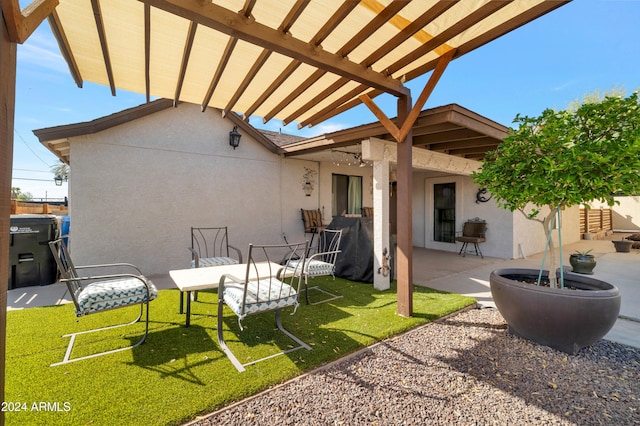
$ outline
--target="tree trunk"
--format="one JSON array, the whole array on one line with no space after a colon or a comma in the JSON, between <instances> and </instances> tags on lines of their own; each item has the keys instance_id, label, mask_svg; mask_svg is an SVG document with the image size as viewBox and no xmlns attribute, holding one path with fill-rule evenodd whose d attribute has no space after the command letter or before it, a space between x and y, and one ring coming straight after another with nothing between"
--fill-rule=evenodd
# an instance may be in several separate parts
<instances>
[{"instance_id":1,"label":"tree trunk","mask_svg":"<svg viewBox=\"0 0 640 426\"><path fill-rule=\"evenodd\" d=\"M545 219L544 218L543 224L548 243L550 260L549 275L550 284L551 288L558 288L557 276L555 272L557 268L557 262L556 258L555 249L552 232L557 222L554 220L559 212L559 207L551 210ZM543 264L540 269L544 269L544 262Z\"/></svg>"}]
</instances>

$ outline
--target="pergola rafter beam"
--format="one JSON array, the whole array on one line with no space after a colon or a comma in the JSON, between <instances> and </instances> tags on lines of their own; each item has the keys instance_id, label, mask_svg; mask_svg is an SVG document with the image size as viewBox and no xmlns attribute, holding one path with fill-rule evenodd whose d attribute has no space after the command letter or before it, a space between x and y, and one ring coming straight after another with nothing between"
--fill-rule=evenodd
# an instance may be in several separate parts
<instances>
[{"instance_id":1,"label":"pergola rafter beam","mask_svg":"<svg viewBox=\"0 0 640 426\"><path fill-rule=\"evenodd\" d=\"M313 46L319 46L322 42L342 21L359 3L355 1L342 3L340 7L327 21L312 40L310 44ZM303 62L293 59L281 74L277 77L244 114L245 120L254 113L256 109L260 107L283 83Z\"/></svg>"},{"instance_id":2,"label":"pergola rafter beam","mask_svg":"<svg viewBox=\"0 0 640 426\"><path fill-rule=\"evenodd\" d=\"M451 49L443 45L453 37L468 29L497 11L509 4L513 0L493 0L471 14L440 33L411 53L395 63L389 69L389 73L392 74L400 70L411 63L429 53L440 46L442 51L438 53L442 54Z\"/></svg>"},{"instance_id":3,"label":"pergola rafter beam","mask_svg":"<svg viewBox=\"0 0 640 426\"><path fill-rule=\"evenodd\" d=\"M197 23L191 22L189 26L188 34L186 40L182 58L181 65L176 87L174 98L174 106L178 106L180 95L184 81L189 60L198 25Z\"/></svg>"},{"instance_id":4,"label":"pergola rafter beam","mask_svg":"<svg viewBox=\"0 0 640 426\"><path fill-rule=\"evenodd\" d=\"M367 39L377 29L395 16L403 8L409 3L402 0L395 0L381 11L356 34L339 50L338 55L343 58L347 58L350 53ZM326 74L326 70L317 70L301 84L288 96L268 113L264 118L264 122L268 121L272 118L295 99L301 95L323 76ZM286 125L307 111L328 95L349 82L348 78L342 77L331 85L331 90L325 90L320 94L290 115L283 120L283 124ZM365 64L361 63L364 68L368 68Z\"/></svg>"},{"instance_id":5,"label":"pergola rafter beam","mask_svg":"<svg viewBox=\"0 0 640 426\"><path fill-rule=\"evenodd\" d=\"M366 66L370 66L385 56L397 46L419 32L428 24L448 10L460 0L454 0L452 1L442 1L437 3L430 9L414 21L402 29L403 30L367 57L362 63ZM426 37L431 37L428 33Z\"/></svg>"},{"instance_id":6,"label":"pergola rafter beam","mask_svg":"<svg viewBox=\"0 0 640 426\"><path fill-rule=\"evenodd\" d=\"M208 106L209 103L226 67L229 61L238 39L234 37L230 37L228 41L221 59L215 72L213 76L209 87L202 102L201 106L201 110L204 112Z\"/></svg>"},{"instance_id":7,"label":"pergola rafter beam","mask_svg":"<svg viewBox=\"0 0 640 426\"><path fill-rule=\"evenodd\" d=\"M91 0L91 2L100 43L106 71L112 96L116 96L116 89L108 46L100 5L99 0Z\"/></svg>"},{"instance_id":8,"label":"pergola rafter beam","mask_svg":"<svg viewBox=\"0 0 640 426\"><path fill-rule=\"evenodd\" d=\"M144 44L145 50L144 54L145 72L145 90L146 102L149 103L150 101L150 83L150 66L151 44L151 26L150 7L147 3L144 6Z\"/></svg>"},{"instance_id":9,"label":"pergola rafter beam","mask_svg":"<svg viewBox=\"0 0 640 426\"><path fill-rule=\"evenodd\" d=\"M225 108L222 113L224 117L232 110L234 106L270 56L272 52L265 48L254 63L242 82L240 84ZM284 19L278 30L285 34L287 34L297 18L301 15L304 10L309 4L310 0L298 0L287 16Z\"/></svg>"},{"instance_id":10,"label":"pergola rafter beam","mask_svg":"<svg viewBox=\"0 0 640 426\"><path fill-rule=\"evenodd\" d=\"M391 75L396 72L437 48L441 46L442 54L452 49L444 44L454 36L467 29L509 4L513 0L494 0L480 8L465 18L451 26L429 40L420 47L393 64L387 68L386 72ZM344 101L349 102L348 107L340 108L336 107L334 103L301 123L300 128L308 125L312 126L332 117L359 104L362 100L353 100L350 98ZM420 72L415 72L407 73L406 79L410 80L426 73L435 68L441 58L436 58L419 68ZM374 53L370 59L372 60L383 52ZM367 95L372 99L380 93ZM460 48L457 54L460 57Z\"/></svg>"},{"instance_id":11,"label":"pergola rafter beam","mask_svg":"<svg viewBox=\"0 0 640 426\"><path fill-rule=\"evenodd\" d=\"M67 38L65 34L56 11L54 9L48 17L48 21L52 32L58 42L61 53L67 64L74 81L79 88L83 88L83 80L78 66L74 57Z\"/></svg>"},{"instance_id":12,"label":"pergola rafter beam","mask_svg":"<svg viewBox=\"0 0 640 426\"><path fill-rule=\"evenodd\" d=\"M303 63L297 60L293 60L285 69L271 84L254 103L244 114L244 118L247 119L254 113L256 109L260 107L286 80L301 64Z\"/></svg>"},{"instance_id":13,"label":"pergola rafter beam","mask_svg":"<svg viewBox=\"0 0 640 426\"><path fill-rule=\"evenodd\" d=\"M402 123L400 128L388 118L380 108L365 94L361 95L359 98L375 115L398 143L402 143L410 133L415 122L425 104L438 82L444 71L455 54L456 50L452 49L440 57L435 69L424 88L415 104Z\"/></svg>"},{"instance_id":14,"label":"pergola rafter beam","mask_svg":"<svg viewBox=\"0 0 640 426\"><path fill-rule=\"evenodd\" d=\"M312 66L359 82L368 86L380 89L395 96L408 96L409 90L399 81L361 66L337 55L327 52L316 46L311 45L293 37L284 37L281 32L246 17L209 2L186 2L175 0L141 0L169 13L188 19L230 36L281 54L308 64Z\"/></svg>"}]
</instances>

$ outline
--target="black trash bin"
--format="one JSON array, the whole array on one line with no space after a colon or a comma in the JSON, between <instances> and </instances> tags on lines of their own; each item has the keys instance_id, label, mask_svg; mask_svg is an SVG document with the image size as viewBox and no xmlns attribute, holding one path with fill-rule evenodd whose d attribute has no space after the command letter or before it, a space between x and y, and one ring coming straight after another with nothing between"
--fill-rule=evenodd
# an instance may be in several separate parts
<instances>
[{"instance_id":1,"label":"black trash bin","mask_svg":"<svg viewBox=\"0 0 640 426\"><path fill-rule=\"evenodd\" d=\"M11 215L10 220L9 283L7 288L11 289L23 287L48 285L57 281L57 267L53 256L50 250L48 243L56 238L57 233L58 221L56 217L51 215Z\"/></svg>"}]
</instances>

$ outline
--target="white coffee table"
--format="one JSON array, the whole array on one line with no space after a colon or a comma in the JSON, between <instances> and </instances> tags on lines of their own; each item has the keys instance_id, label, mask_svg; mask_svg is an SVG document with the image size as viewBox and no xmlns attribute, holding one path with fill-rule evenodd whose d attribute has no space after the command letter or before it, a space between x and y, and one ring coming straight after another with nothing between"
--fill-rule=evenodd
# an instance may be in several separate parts
<instances>
[{"instance_id":1,"label":"white coffee table","mask_svg":"<svg viewBox=\"0 0 640 426\"><path fill-rule=\"evenodd\" d=\"M194 291L212 289L218 288L219 282L223 275L232 275L240 279L244 280L247 272L247 264L234 264L232 265L224 265L174 270L169 272L170 276L181 292L180 297L180 313L183 314L184 298L184 293L187 292L186 313L186 326L190 327L191 299L191 292ZM273 262L257 262L251 266L249 278L251 280L268 277L277 273L283 266Z\"/></svg>"}]
</instances>

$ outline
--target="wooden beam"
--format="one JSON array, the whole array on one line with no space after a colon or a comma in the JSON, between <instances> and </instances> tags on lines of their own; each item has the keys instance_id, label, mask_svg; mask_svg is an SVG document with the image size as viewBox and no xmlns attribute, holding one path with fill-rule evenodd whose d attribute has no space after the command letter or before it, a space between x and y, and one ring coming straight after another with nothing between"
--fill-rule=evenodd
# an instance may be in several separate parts
<instances>
[{"instance_id":1,"label":"wooden beam","mask_svg":"<svg viewBox=\"0 0 640 426\"><path fill-rule=\"evenodd\" d=\"M350 97L349 99L345 94L339 101L332 103L333 108L326 107L322 110L301 122L298 128L301 128L307 126L311 127L329 119L362 103L359 98ZM372 99L383 93L377 89L367 91L366 94ZM359 87L365 89L357 92L354 89L351 93L355 93L354 97L359 95L357 94L362 94L367 89L363 86Z\"/></svg>"},{"instance_id":2,"label":"wooden beam","mask_svg":"<svg viewBox=\"0 0 640 426\"><path fill-rule=\"evenodd\" d=\"M202 113L206 110L220 79L222 76L223 72L227 65L238 39L232 36L228 41L225 50L216 70L213 77L209 87L201 105Z\"/></svg>"},{"instance_id":3,"label":"wooden beam","mask_svg":"<svg viewBox=\"0 0 640 426\"><path fill-rule=\"evenodd\" d=\"M229 35L310 65L364 84L371 87L380 89L395 96L407 95L410 91L399 81L350 61L346 58L325 51L318 47L292 37L284 37L279 31L210 2L185 2L181 0L141 0L160 9L189 20L194 20L200 24Z\"/></svg>"},{"instance_id":4,"label":"wooden beam","mask_svg":"<svg viewBox=\"0 0 640 426\"><path fill-rule=\"evenodd\" d=\"M286 96L273 108L263 117L263 122L265 123L272 119L275 115L288 105L316 82L323 76L327 73L326 71L321 69L317 69L302 83L297 87L293 90Z\"/></svg>"},{"instance_id":5,"label":"wooden beam","mask_svg":"<svg viewBox=\"0 0 640 426\"><path fill-rule=\"evenodd\" d=\"M0 7L0 76L0 134L0 285L0 398L5 401L6 353L6 328L7 294L9 278L10 224L11 202L10 198L13 160L14 123L15 113L15 97L17 58L17 46L10 38L4 15L5 2L1 2ZM4 424L5 419L3 409L0 413L0 424Z\"/></svg>"},{"instance_id":6,"label":"wooden beam","mask_svg":"<svg viewBox=\"0 0 640 426\"><path fill-rule=\"evenodd\" d=\"M58 4L58 0L35 0L21 11L18 0L0 0L5 21L9 39L12 43L24 43L33 32L55 9Z\"/></svg>"},{"instance_id":7,"label":"wooden beam","mask_svg":"<svg viewBox=\"0 0 640 426\"><path fill-rule=\"evenodd\" d=\"M426 25L434 20L450 8L456 4L459 0L441 1L435 4L422 15L401 29L399 33L388 41L374 52L369 55L362 63L366 66L371 66L403 42L417 33L425 33L420 37L416 37L419 39L426 38L430 39L434 38L430 34L426 34L423 29Z\"/></svg>"},{"instance_id":8,"label":"wooden beam","mask_svg":"<svg viewBox=\"0 0 640 426\"><path fill-rule=\"evenodd\" d=\"M178 105L181 91L186 73L187 67L196 33L198 24L194 22L191 22L189 28L188 33L183 52L182 60L174 97L174 107Z\"/></svg>"},{"instance_id":9,"label":"wooden beam","mask_svg":"<svg viewBox=\"0 0 640 426\"><path fill-rule=\"evenodd\" d=\"M343 20L358 4L358 2L353 1L343 3L340 7L334 14L323 26L312 40L310 44L313 46L319 46L322 42ZM244 114L244 118L251 116L273 93L303 62L294 59L276 79L271 84L251 106Z\"/></svg>"},{"instance_id":10,"label":"wooden beam","mask_svg":"<svg viewBox=\"0 0 640 426\"><path fill-rule=\"evenodd\" d=\"M393 64L388 68L388 72L392 74L398 71L422 57L435 50L441 56L452 48L444 43L463 32L503 7L509 4L512 0L492 0L460 21L454 23L451 27L447 28L412 52ZM408 74L407 81L409 81L417 76ZM428 70L422 72L425 74Z\"/></svg>"},{"instance_id":11,"label":"wooden beam","mask_svg":"<svg viewBox=\"0 0 640 426\"><path fill-rule=\"evenodd\" d=\"M116 96L116 90L112 67L110 59L109 51L100 7L99 0L91 0L92 7L96 24L96 26L101 46L103 57L111 91L112 96Z\"/></svg>"},{"instance_id":12,"label":"wooden beam","mask_svg":"<svg viewBox=\"0 0 640 426\"><path fill-rule=\"evenodd\" d=\"M403 8L408 4L405 0L395 0L383 9L379 10L371 21L366 25L346 43L343 46L338 52L338 56L345 58L355 49L359 46L374 32L397 14ZM264 123L268 121L327 73L325 70L317 70L289 95L267 114L264 117ZM349 82L350 80L342 76L328 88L291 114L282 121L285 126L303 114L340 88ZM370 66L363 61L359 64L366 68Z\"/></svg>"},{"instance_id":13,"label":"wooden beam","mask_svg":"<svg viewBox=\"0 0 640 426\"><path fill-rule=\"evenodd\" d=\"M454 56L456 51L457 50L453 49L440 57L437 65L419 97L409 114L404 121L400 129L399 136L397 139L400 142L405 140L407 136L425 104L438 82L444 71Z\"/></svg>"},{"instance_id":14,"label":"wooden beam","mask_svg":"<svg viewBox=\"0 0 640 426\"><path fill-rule=\"evenodd\" d=\"M412 263L413 259L412 226L412 203L413 193L412 186L413 182L412 159L412 133L410 128L403 143L398 143L397 152L397 234L398 240L397 255L397 314L408 317L413 315L413 282ZM407 96L398 99L398 122L406 122L411 106L411 98Z\"/></svg>"},{"instance_id":15,"label":"wooden beam","mask_svg":"<svg viewBox=\"0 0 640 426\"><path fill-rule=\"evenodd\" d=\"M145 59L145 88L146 102L149 103L151 98L150 91L151 93L150 82L150 59L151 51L150 53L151 45L151 22L150 5L146 4L144 6L144 43L145 53L144 51Z\"/></svg>"},{"instance_id":16,"label":"wooden beam","mask_svg":"<svg viewBox=\"0 0 640 426\"><path fill-rule=\"evenodd\" d=\"M241 96L270 56L272 52L266 49L264 49L259 56L253 63L251 68L243 80L237 88L234 94L231 98L222 112L223 117L224 116L231 111Z\"/></svg>"},{"instance_id":17,"label":"wooden beam","mask_svg":"<svg viewBox=\"0 0 640 426\"><path fill-rule=\"evenodd\" d=\"M254 62L254 63L242 82L238 87L222 113L224 117L234 106L270 56L272 52L267 49L264 49L258 58ZM278 30L284 34L287 34L294 23L308 5L311 0L298 0L284 19ZM245 116L248 116L245 112Z\"/></svg>"},{"instance_id":18,"label":"wooden beam","mask_svg":"<svg viewBox=\"0 0 640 426\"><path fill-rule=\"evenodd\" d=\"M420 47L388 67L385 72L390 75L394 73L435 49L443 50L443 54L452 49L444 44L452 37L467 29L486 17L508 4L513 0L495 0L483 6L466 18L446 29L436 36L431 38L420 46ZM314 125L320 123L319 116L324 120L332 117L345 110L357 105L352 99L347 106L337 108L335 103L316 114L312 118L306 119L300 127L308 125ZM411 80L416 77L425 73L434 68L440 61L440 59L435 59L424 66L420 67L420 73L413 72L407 75L407 80ZM368 58L361 63L363 66L379 57L383 53L382 48L375 52ZM438 11L434 9L434 14Z\"/></svg>"},{"instance_id":19,"label":"wooden beam","mask_svg":"<svg viewBox=\"0 0 640 426\"><path fill-rule=\"evenodd\" d=\"M344 58L371 36L371 34L377 30L390 20L396 16L396 14L410 3L405 0L395 0L383 9L376 12L373 19L369 22L356 34L338 51L338 55Z\"/></svg>"},{"instance_id":20,"label":"wooden beam","mask_svg":"<svg viewBox=\"0 0 640 426\"><path fill-rule=\"evenodd\" d=\"M291 8L289 12L278 29L281 32L285 34L288 33L291 27L299 17L310 2L310 0L297 0L295 5Z\"/></svg>"},{"instance_id":21,"label":"wooden beam","mask_svg":"<svg viewBox=\"0 0 640 426\"><path fill-rule=\"evenodd\" d=\"M281 73L271 84L268 88L264 90L260 96L244 113L244 117L246 118L250 117L254 113L256 109L260 107L281 85L281 84L303 63L297 60L293 60Z\"/></svg>"},{"instance_id":22,"label":"wooden beam","mask_svg":"<svg viewBox=\"0 0 640 426\"><path fill-rule=\"evenodd\" d=\"M53 34L57 41L62 55L68 66L73 79L79 88L83 88L83 80L78 66L72 53L68 40L60 22L57 12L55 10L48 16L48 21Z\"/></svg>"},{"instance_id":23,"label":"wooden beam","mask_svg":"<svg viewBox=\"0 0 640 426\"><path fill-rule=\"evenodd\" d=\"M401 142L399 129L373 101L366 94L362 94L359 98L373 113L378 119L385 128L393 137L397 142Z\"/></svg>"}]
</instances>

